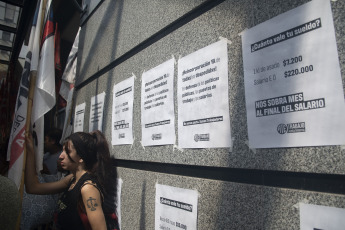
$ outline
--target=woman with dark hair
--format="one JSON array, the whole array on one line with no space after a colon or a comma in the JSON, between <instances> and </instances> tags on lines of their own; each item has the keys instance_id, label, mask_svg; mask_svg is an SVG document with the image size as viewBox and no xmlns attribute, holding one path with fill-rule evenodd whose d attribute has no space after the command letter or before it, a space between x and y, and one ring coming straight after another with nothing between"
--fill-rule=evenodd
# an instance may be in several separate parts
<instances>
[{"instance_id":1,"label":"woman with dark hair","mask_svg":"<svg viewBox=\"0 0 345 230\"><path fill-rule=\"evenodd\" d=\"M62 168L72 173L58 181L50 183L39 183L36 172L33 142L31 134L26 135L27 156L25 180L25 184L27 193L40 194L53 194L63 192L58 202L58 209L56 215L56 222L58 229L119 229L115 212L116 184L117 170L112 166L109 148L108 144L103 134L99 130L91 133L78 132L71 135L67 138L63 147L63 151L59 158Z\"/></svg>"}]
</instances>

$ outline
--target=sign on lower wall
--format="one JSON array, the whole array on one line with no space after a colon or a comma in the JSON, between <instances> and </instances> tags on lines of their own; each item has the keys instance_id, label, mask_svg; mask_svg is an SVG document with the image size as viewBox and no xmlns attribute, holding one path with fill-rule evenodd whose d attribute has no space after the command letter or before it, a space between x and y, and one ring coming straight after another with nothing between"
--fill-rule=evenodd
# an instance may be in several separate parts
<instances>
[{"instance_id":1,"label":"sign on lower wall","mask_svg":"<svg viewBox=\"0 0 345 230\"><path fill-rule=\"evenodd\" d=\"M133 133L132 129L133 123L133 109L134 87L134 76L133 76L115 85L114 84L113 93L112 119L112 128L111 126L112 134L112 145L133 144Z\"/></svg>"},{"instance_id":2,"label":"sign on lower wall","mask_svg":"<svg viewBox=\"0 0 345 230\"><path fill-rule=\"evenodd\" d=\"M174 65L175 59L171 59L158 66L143 73L142 76L141 103L142 139L142 145L145 146L160 145L175 144L175 126L174 103Z\"/></svg>"},{"instance_id":3,"label":"sign on lower wall","mask_svg":"<svg viewBox=\"0 0 345 230\"><path fill-rule=\"evenodd\" d=\"M306 204L300 203L300 229L303 230L343 230L345 227L345 209L332 207L322 206L318 205Z\"/></svg>"},{"instance_id":4,"label":"sign on lower wall","mask_svg":"<svg viewBox=\"0 0 345 230\"><path fill-rule=\"evenodd\" d=\"M330 1L320 0L314 0L299 7L282 14L243 32L242 37L243 60L244 64L245 93L247 113L249 144L251 148L290 147L305 146L340 145L345 144L345 112L344 95L340 70Z\"/></svg>"},{"instance_id":5,"label":"sign on lower wall","mask_svg":"<svg viewBox=\"0 0 345 230\"><path fill-rule=\"evenodd\" d=\"M156 184L155 212L155 229L158 230L182 230L180 229L197 230L197 215L198 193L196 190L192 190L174 187L164 185Z\"/></svg>"},{"instance_id":6,"label":"sign on lower wall","mask_svg":"<svg viewBox=\"0 0 345 230\"><path fill-rule=\"evenodd\" d=\"M208 148L231 147L231 136L228 93L228 68L227 41L221 40L184 57L178 60L178 82L177 86L178 110L178 144L180 148Z\"/></svg>"}]
</instances>

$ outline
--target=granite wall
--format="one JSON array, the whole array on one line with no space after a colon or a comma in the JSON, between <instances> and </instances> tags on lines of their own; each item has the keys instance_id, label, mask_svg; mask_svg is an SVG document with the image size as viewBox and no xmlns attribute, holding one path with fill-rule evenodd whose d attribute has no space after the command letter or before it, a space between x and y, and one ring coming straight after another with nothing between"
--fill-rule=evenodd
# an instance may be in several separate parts
<instances>
[{"instance_id":1,"label":"granite wall","mask_svg":"<svg viewBox=\"0 0 345 230\"><path fill-rule=\"evenodd\" d=\"M156 183L197 190L199 194L198 219L198 229L299 229L298 202L345 208L345 149L340 146L256 149L249 149L247 128L242 51L240 33L245 30L309 1L306 0L217 0L213 1L193 0L188 1L172 0L144 0L139 2L134 0L105 0L98 5L92 15L83 23L80 36L77 71L75 105L86 102L84 130L88 130L90 98L104 91L106 95L103 124L103 130L107 138L111 141L112 93L113 85L135 75L133 127L134 145L112 146L112 153L118 160L118 172L123 181L121 203L122 229L154 229L154 203ZM218 41L221 37L226 38L231 42L228 46L229 68L229 103L233 144L232 149L225 148L203 149L176 149L172 145L149 147L141 147L141 76L144 70L148 70L168 60L173 56L177 59ZM345 86L345 27L345 0L331 1L343 86ZM175 119L177 120L177 100L175 99ZM177 66L175 66L175 85L177 74Z\"/></svg>"}]
</instances>

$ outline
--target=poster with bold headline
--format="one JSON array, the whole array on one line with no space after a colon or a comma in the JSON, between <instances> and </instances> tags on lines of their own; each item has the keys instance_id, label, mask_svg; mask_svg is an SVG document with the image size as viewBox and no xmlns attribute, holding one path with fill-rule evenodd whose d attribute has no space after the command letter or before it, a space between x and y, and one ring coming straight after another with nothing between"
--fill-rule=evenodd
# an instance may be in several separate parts
<instances>
[{"instance_id":1,"label":"poster with bold headline","mask_svg":"<svg viewBox=\"0 0 345 230\"><path fill-rule=\"evenodd\" d=\"M113 96L112 119L112 145L116 145L133 144L133 133L132 129L133 123L133 111L134 89L134 76L114 85L113 92Z\"/></svg>"},{"instance_id":2,"label":"poster with bold headline","mask_svg":"<svg viewBox=\"0 0 345 230\"><path fill-rule=\"evenodd\" d=\"M345 112L344 95L337 51L330 1L314 0L299 7L282 14L243 32L242 36L245 88L249 143L250 148L294 147L301 146L345 145Z\"/></svg>"},{"instance_id":3,"label":"poster with bold headline","mask_svg":"<svg viewBox=\"0 0 345 230\"><path fill-rule=\"evenodd\" d=\"M310 204L306 204L300 203L300 229L303 230L343 230L345 225L345 209L341 208L332 207L317 205Z\"/></svg>"},{"instance_id":4,"label":"poster with bold headline","mask_svg":"<svg viewBox=\"0 0 345 230\"><path fill-rule=\"evenodd\" d=\"M142 74L141 104L142 141L142 145L145 146L160 145L175 144L175 126L174 103L174 65L175 59L171 59L162 64Z\"/></svg>"},{"instance_id":5,"label":"poster with bold headline","mask_svg":"<svg viewBox=\"0 0 345 230\"><path fill-rule=\"evenodd\" d=\"M74 132L83 132L84 122L85 108L86 104L84 101L84 103L77 105L75 109L74 124Z\"/></svg>"},{"instance_id":6,"label":"poster with bold headline","mask_svg":"<svg viewBox=\"0 0 345 230\"><path fill-rule=\"evenodd\" d=\"M105 92L102 93L92 97L91 100L90 113L89 128L89 132L91 132L95 130L100 130L102 133L103 119L104 104L105 96Z\"/></svg>"},{"instance_id":7,"label":"poster with bold headline","mask_svg":"<svg viewBox=\"0 0 345 230\"><path fill-rule=\"evenodd\" d=\"M192 230L197 230L197 220L198 192L195 190L186 189L157 184L156 185L155 212L155 229L158 230L164 229L177 230L185 229Z\"/></svg>"},{"instance_id":8,"label":"poster with bold headline","mask_svg":"<svg viewBox=\"0 0 345 230\"><path fill-rule=\"evenodd\" d=\"M225 40L221 40L186 56L178 60L178 82L177 86L178 110L178 144L180 148L208 148L231 147L231 134L229 110L228 81L228 66L227 43Z\"/></svg>"}]
</instances>

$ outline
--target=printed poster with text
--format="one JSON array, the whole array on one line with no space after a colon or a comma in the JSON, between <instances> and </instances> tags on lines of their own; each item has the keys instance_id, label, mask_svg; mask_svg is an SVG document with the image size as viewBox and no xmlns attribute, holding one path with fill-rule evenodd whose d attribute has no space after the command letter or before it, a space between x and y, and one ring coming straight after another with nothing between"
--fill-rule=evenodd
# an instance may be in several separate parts
<instances>
[{"instance_id":1,"label":"printed poster with text","mask_svg":"<svg viewBox=\"0 0 345 230\"><path fill-rule=\"evenodd\" d=\"M228 82L228 67L227 44L226 40L221 40L184 57L178 60L178 87L177 91L178 97L178 144L180 148L208 148L231 147L231 135L229 111Z\"/></svg>"},{"instance_id":2,"label":"printed poster with text","mask_svg":"<svg viewBox=\"0 0 345 230\"><path fill-rule=\"evenodd\" d=\"M132 130L133 112L134 88L134 76L133 76L115 85L113 89L113 96L112 119L112 145L133 144L133 134Z\"/></svg>"},{"instance_id":3,"label":"printed poster with text","mask_svg":"<svg viewBox=\"0 0 345 230\"><path fill-rule=\"evenodd\" d=\"M84 101L84 103L77 105L75 109L74 126L74 132L83 132L84 120L85 108L86 104Z\"/></svg>"},{"instance_id":4,"label":"printed poster with text","mask_svg":"<svg viewBox=\"0 0 345 230\"><path fill-rule=\"evenodd\" d=\"M142 145L145 146L158 145L175 144L174 99L173 85L174 81L174 63L175 59L170 59L170 60L142 74L141 106L142 140Z\"/></svg>"},{"instance_id":5,"label":"printed poster with text","mask_svg":"<svg viewBox=\"0 0 345 230\"><path fill-rule=\"evenodd\" d=\"M91 132L95 130L100 130L102 133L103 118L104 104L105 96L105 92L102 93L97 95L91 98L90 114L89 127L89 132Z\"/></svg>"},{"instance_id":6,"label":"printed poster with text","mask_svg":"<svg viewBox=\"0 0 345 230\"><path fill-rule=\"evenodd\" d=\"M299 7L287 12L245 31L242 36L242 42L244 69L245 89L249 142L250 148L293 147L304 146L339 145L345 144L345 114L344 95L337 51L330 1L320 0L314 0Z\"/></svg>"},{"instance_id":7,"label":"printed poster with text","mask_svg":"<svg viewBox=\"0 0 345 230\"><path fill-rule=\"evenodd\" d=\"M332 207L317 205L300 203L300 230L343 230L345 225L345 209L341 208Z\"/></svg>"},{"instance_id":8,"label":"printed poster with text","mask_svg":"<svg viewBox=\"0 0 345 230\"><path fill-rule=\"evenodd\" d=\"M158 230L164 229L177 230L185 229L192 230L197 230L197 214L198 196L198 192L195 190L186 189L157 184L156 185L155 212L155 229Z\"/></svg>"}]
</instances>

